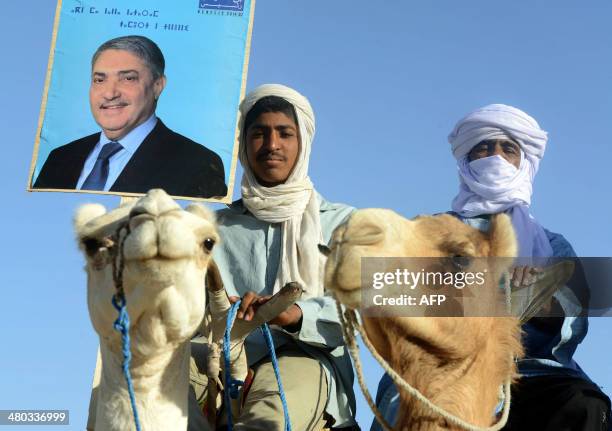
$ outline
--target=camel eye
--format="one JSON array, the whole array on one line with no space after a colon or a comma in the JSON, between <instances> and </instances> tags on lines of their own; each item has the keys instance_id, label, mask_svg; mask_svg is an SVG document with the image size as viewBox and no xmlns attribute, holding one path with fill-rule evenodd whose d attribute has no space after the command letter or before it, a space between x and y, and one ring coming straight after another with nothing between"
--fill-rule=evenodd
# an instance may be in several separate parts
<instances>
[{"instance_id":1,"label":"camel eye","mask_svg":"<svg viewBox=\"0 0 612 431\"><path fill-rule=\"evenodd\" d=\"M318 248L320 253L324 255L325 257L329 257L331 253L331 248L324 244L318 244Z\"/></svg>"},{"instance_id":2,"label":"camel eye","mask_svg":"<svg viewBox=\"0 0 612 431\"><path fill-rule=\"evenodd\" d=\"M471 261L470 257L458 255L455 255L451 257L451 261L452 261L454 267L459 270L464 270L470 265Z\"/></svg>"},{"instance_id":3,"label":"camel eye","mask_svg":"<svg viewBox=\"0 0 612 431\"><path fill-rule=\"evenodd\" d=\"M114 243L110 238L104 238L103 240L99 240L94 238L83 238L81 242L88 256L93 256L97 253L104 248L109 249L113 247Z\"/></svg>"},{"instance_id":4,"label":"camel eye","mask_svg":"<svg viewBox=\"0 0 612 431\"><path fill-rule=\"evenodd\" d=\"M203 248L204 246L205 250L210 251L212 250L215 244L215 240L211 238L206 238L203 243Z\"/></svg>"}]
</instances>

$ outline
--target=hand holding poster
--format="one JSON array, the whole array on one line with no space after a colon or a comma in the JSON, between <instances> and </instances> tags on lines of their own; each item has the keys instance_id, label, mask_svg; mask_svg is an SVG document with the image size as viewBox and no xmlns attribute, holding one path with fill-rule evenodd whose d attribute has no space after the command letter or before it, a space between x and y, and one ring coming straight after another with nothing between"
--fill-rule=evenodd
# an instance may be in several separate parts
<instances>
[{"instance_id":1,"label":"hand holding poster","mask_svg":"<svg viewBox=\"0 0 612 431\"><path fill-rule=\"evenodd\" d=\"M194 0L192 4L137 0L118 3L114 0L97 0L89 2L59 0L57 10L47 78L30 174L29 190L106 192L123 195L142 194L152 188L162 188L175 197L230 200L237 154L236 128L239 102L244 92L254 2L247 0Z\"/></svg>"}]
</instances>

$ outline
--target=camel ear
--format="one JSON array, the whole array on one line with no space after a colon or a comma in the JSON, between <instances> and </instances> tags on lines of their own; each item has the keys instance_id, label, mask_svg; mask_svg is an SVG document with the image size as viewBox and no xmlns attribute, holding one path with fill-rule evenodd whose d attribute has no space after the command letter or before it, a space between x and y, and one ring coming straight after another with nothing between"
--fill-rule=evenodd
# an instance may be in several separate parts
<instances>
[{"instance_id":1,"label":"camel ear","mask_svg":"<svg viewBox=\"0 0 612 431\"><path fill-rule=\"evenodd\" d=\"M490 243L490 256L505 257L516 257L518 252L518 247L515 233L510 218L505 214L492 215L488 236Z\"/></svg>"},{"instance_id":2,"label":"camel ear","mask_svg":"<svg viewBox=\"0 0 612 431\"><path fill-rule=\"evenodd\" d=\"M209 221L212 223L216 223L216 217L215 213L208 208L202 205L198 204L191 204L186 207L186 211L199 217Z\"/></svg>"},{"instance_id":3,"label":"camel ear","mask_svg":"<svg viewBox=\"0 0 612 431\"><path fill-rule=\"evenodd\" d=\"M79 238L83 237L83 229L86 224L92 220L106 213L106 209L103 205L99 204L85 204L78 208L74 216L73 221L74 228L76 233Z\"/></svg>"},{"instance_id":4,"label":"camel ear","mask_svg":"<svg viewBox=\"0 0 612 431\"><path fill-rule=\"evenodd\" d=\"M107 213L105 208L101 205L97 204L86 204L79 208L76 213L74 219L74 224L75 230L79 239L88 238L94 238L101 239L113 235L121 224L125 223L128 218L131 209L133 205L123 205Z\"/></svg>"}]
</instances>

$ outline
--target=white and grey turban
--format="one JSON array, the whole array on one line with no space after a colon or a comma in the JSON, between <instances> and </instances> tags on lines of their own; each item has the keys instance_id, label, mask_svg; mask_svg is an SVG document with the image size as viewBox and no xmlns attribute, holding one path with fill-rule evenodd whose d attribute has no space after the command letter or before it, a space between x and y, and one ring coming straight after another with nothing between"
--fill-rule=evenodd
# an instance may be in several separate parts
<instances>
[{"instance_id":1,"label":"white and grey turban","mask_svg":"<svg viewBox=\"0 0 612 431\"><path fill-rule=\"evenodd\" d=\"M473 147L483 140L506 138L510 137L520 145L526 156L538 161L544 156L547 140L547 132L541 129L536 120L521 110L511 106L502 104L491 104L473 111L458 122L449 136L448 140L452 147L453 154L457 160L467 155Z\"/></svg>"},{"instance_id":2,"label":"white and grey turban","mask_svg":"<svg viewBox=\"0 0 612 431\"><path fill-rule=\"evenodd\" d=\"M546 148L547 134L530 115L512 106L500 104L491 104L470 113L458 122L448 138L457 163L460 180L460 189L452 204L452 209L462 217L471 217L483 214L490 214L505 212L510 215L518 237L521 256L547 256L552 252L544 231L529 213L533 181ZM500 156L495 156L469 161L468 156L471 150L483 140L510 139L518 143L521 149L521 160L518 169Z\"/></svg>"}]
</instances>

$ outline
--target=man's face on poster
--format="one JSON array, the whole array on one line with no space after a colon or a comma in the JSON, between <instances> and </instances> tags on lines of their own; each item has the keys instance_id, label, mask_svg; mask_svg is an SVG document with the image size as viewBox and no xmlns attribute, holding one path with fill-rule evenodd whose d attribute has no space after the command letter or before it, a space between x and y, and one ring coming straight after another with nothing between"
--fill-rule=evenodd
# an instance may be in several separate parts
<instances>
[{"instance_id":1,"label":"man's face on poster","mask_svg":"<svg viewBox=\"0 0 612 431\"><path fill-rule=\"evenodd\" d=\"M122 138L139 125L146 121L155 111L157 100L165 85L165 76L154 79L152 73L143 60L131 53L123 50L110 49L102 52L96 60L92 68L92 79L89 93L91 110L95 120L109 139L118 140Z\"/></svg>"}]
</instances>

